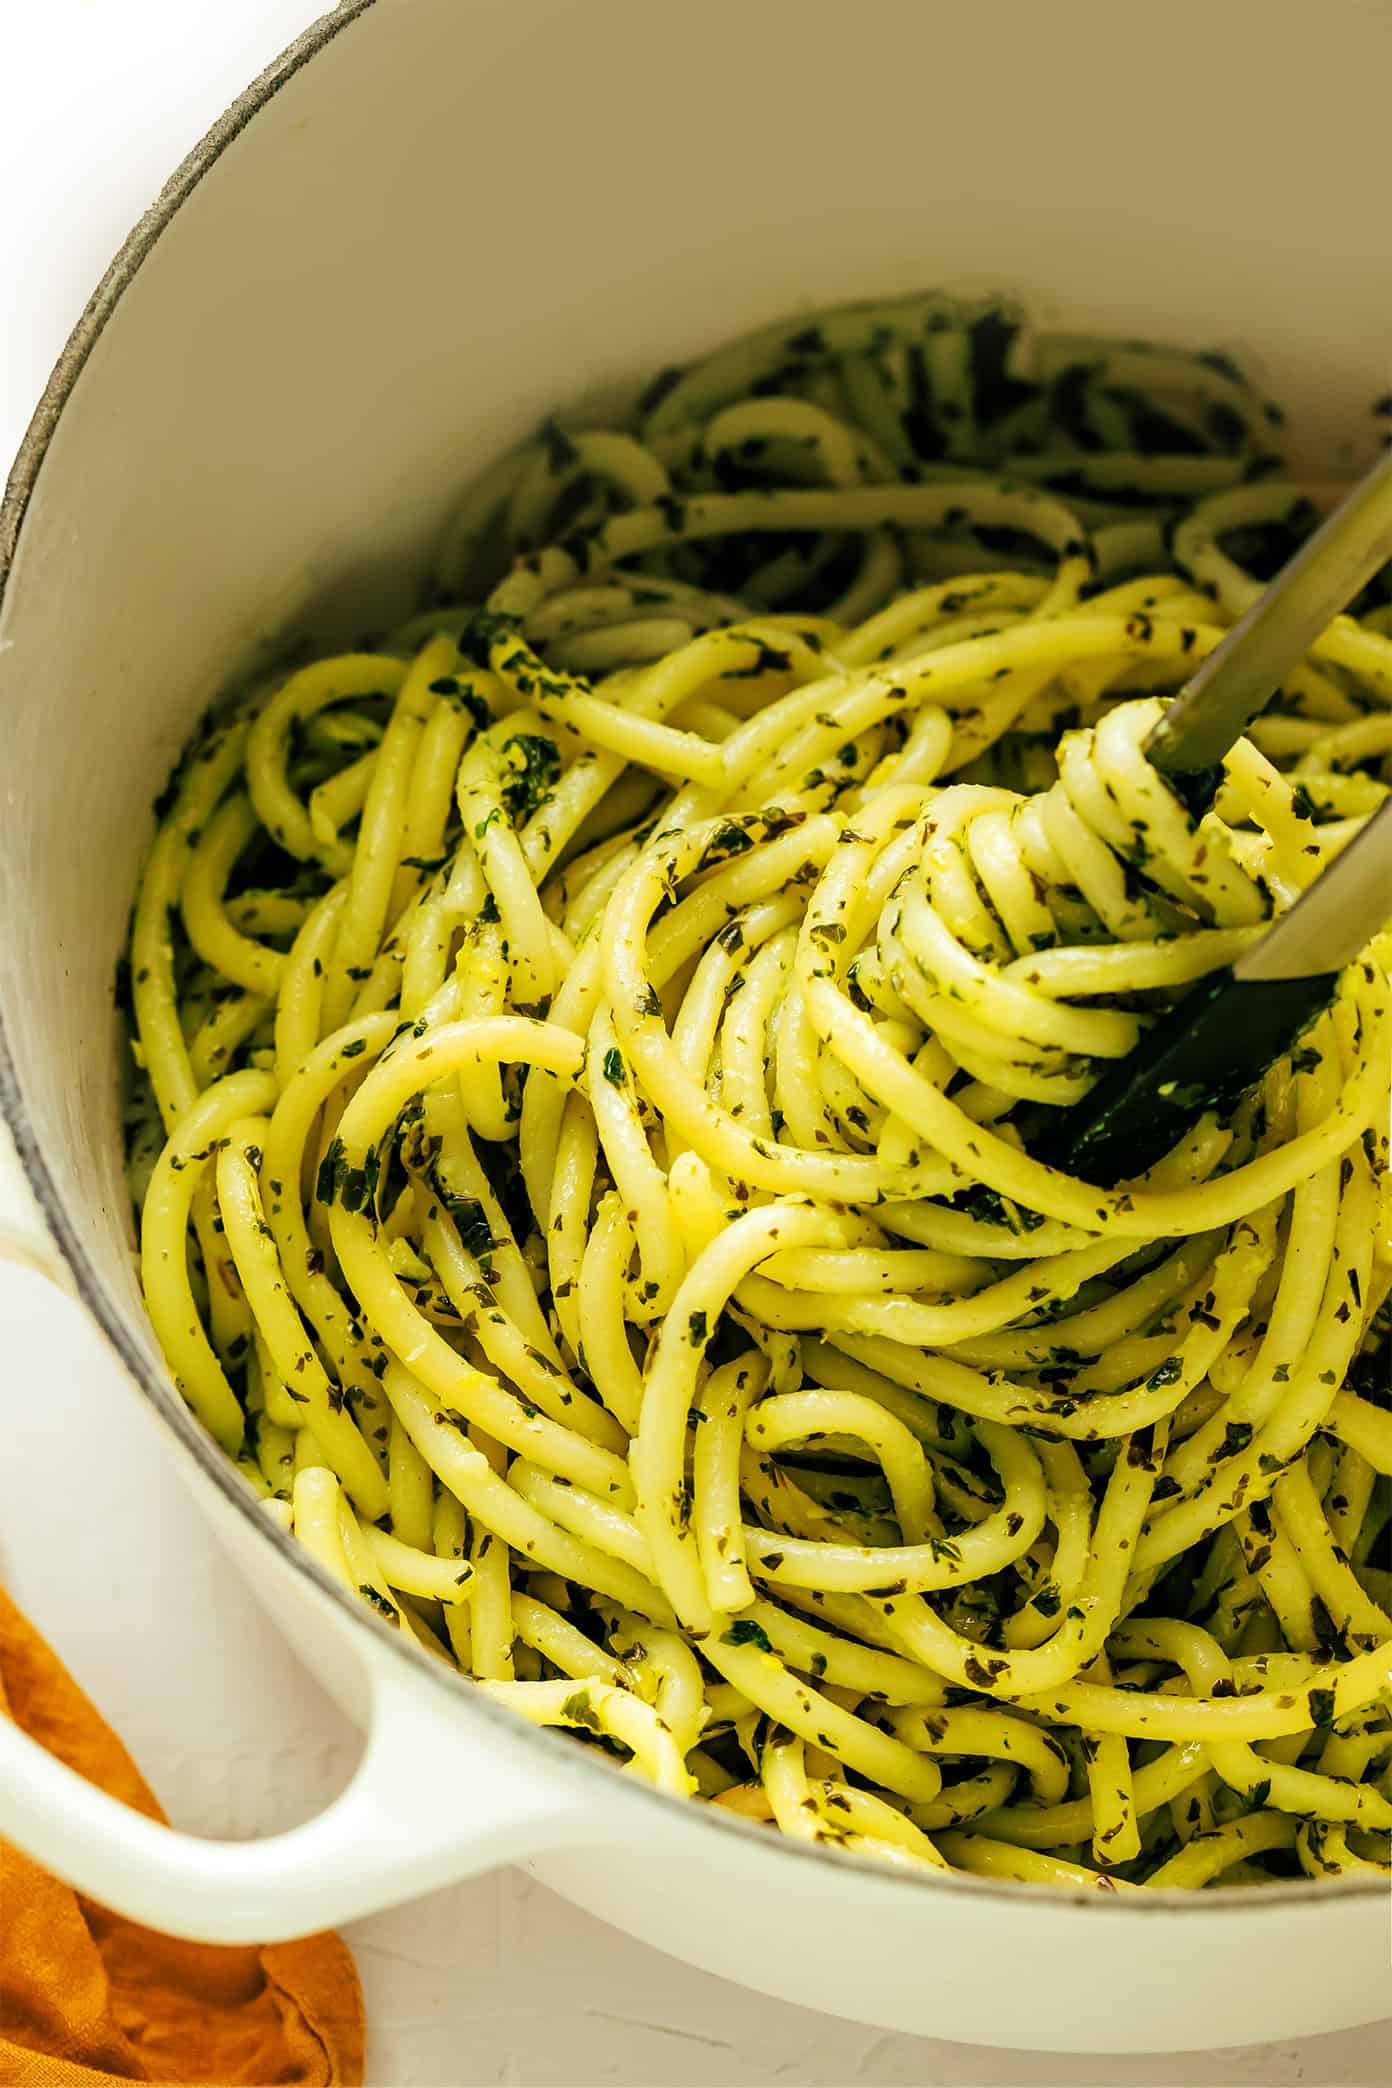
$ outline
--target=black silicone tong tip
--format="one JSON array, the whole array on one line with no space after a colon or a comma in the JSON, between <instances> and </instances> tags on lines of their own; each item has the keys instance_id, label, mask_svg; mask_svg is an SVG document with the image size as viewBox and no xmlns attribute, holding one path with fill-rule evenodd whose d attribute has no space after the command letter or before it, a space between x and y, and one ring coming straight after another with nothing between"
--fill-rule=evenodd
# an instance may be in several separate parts
<instances>
[{"instance_id":1,"label":"black silicone tong tip","mask_svg":"<svg viewBox=\"0 0 1392 2088\"><path fill-rule=\"evenodd\" d=\"M1273 1062L1285 1055L1333 997L1338 973L1282 979L1240 980L1227 968L1206 978L1142 1038L1131 1054L1115 1063L1080 1103L1048 1115L1027 1143L1031 1157L1102 1187L1140 1176L1164 1156L1208 1109L1227 1114Z\"/></svg>"}]
</instances>

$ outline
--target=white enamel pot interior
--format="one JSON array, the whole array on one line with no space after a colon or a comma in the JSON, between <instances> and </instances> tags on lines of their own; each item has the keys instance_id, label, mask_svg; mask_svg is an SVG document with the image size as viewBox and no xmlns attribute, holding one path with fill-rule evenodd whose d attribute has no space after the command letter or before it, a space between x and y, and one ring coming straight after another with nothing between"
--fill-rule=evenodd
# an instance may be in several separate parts
<instances>
[{"instance_id":1,"label":"white enamel pot interior","mask_svg":"<svg viewBox=\"0 0 1392 2088\"><path fill-rule=\"evenodd\" d=\"M9 1726L0 1730L0 1829L105 1902L173 1931L226 1939L286 1935L365 1911L503 1860L527 1860L561 1893L667 1951L771 1993L898 2029L1029 2048L1162 2049L1294 2036L1378 2018L1390 2008L1386 1889L1296 1886L1188 1896L1054 1895L972 1879L912 1882L659 1797L557 1737L522 1727L414 1654L266 1525L172 1391L139 1305L114 1103L111 978L153 798L200 707L257 651L303 628L345 638L410 605L455 488L556 403L604 393L749 324L831 298L930 285L1017 292L1044 320L1251 350L1327 476L1373 439L1369 402L1392 385L1392 287L1383 150L1392 11L1364 4L1171 4L1160 26L1104 2L1012 11L868 0L855 10L711 0L694 10L473 0L377 0L328 18L247 94L174 180L103 282L43 402L10 489L0 549L10 557L0 636L3 1097L14 1138L0 1239L64 1281L110 1337L110 1398L121 1378L152 1406L226 1544L307 1661L371 1733L359 1775L336 1806L293 1834L257 1844L208 1844L149 1825L81 1785ZM1327 50L1338 93L1319 89Z\"/></svg>"}]
</instances>

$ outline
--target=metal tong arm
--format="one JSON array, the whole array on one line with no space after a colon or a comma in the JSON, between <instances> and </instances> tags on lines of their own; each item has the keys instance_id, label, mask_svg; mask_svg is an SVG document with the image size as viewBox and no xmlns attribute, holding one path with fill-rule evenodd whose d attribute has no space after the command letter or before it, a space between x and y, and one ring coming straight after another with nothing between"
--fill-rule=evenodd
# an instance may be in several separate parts
<instances>
[{"instance_id":1,"label":"metal tong arm","mask_svg":"<svg viewBox=\"0 0 1392 2088\"><path fill-rule=\"evenodd\" d=\"M1203 663L1151 733L1144 750L1154 766L1170 776L1204 770L1218 763L1268 702L1288 670L1392 555L1392 453L1390 449L1326 520Z\"/></svg>"},{"instance_id":2,"label":"metal tong arm","mask_svg":"<svg viewBox=\"0 0 1392 2088\"><path fill-rule=\"evenodd\" d=\"M1392 800L1390 796L1285 914L1233 964L1234 977L1244 983L1335 974L1352 961L1392 916Z\"/></svg>"}]
</instances>

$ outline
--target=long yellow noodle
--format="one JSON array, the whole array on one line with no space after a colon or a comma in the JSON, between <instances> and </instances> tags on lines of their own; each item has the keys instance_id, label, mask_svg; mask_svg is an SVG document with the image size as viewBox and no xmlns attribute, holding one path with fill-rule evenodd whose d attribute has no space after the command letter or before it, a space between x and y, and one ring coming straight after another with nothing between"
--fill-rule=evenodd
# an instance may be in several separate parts
<instances>
[{"instance_id":1,"label":"long yellow noodle","mask_svg":"<svg viewBox=\"0 0 1392 2088\"><path fill-rule=\"evenodd\" d=\"M1224 356L1027 332L1016 312L929 295L768 328L654 382L624 429L540 432L464 497L441 555L434 605L368 648L308 663L233 698L193 741L167 795L132 917L128 1129L147 1307L180 1389L276 1519L381 1617L534 1723L563 1727L659 1787L903 1869L1134 1889L1386 1872L1392 1815L1392 1665L1388 939L1345 971L1333 1006L1222 1121L1210 1113L1148 1175L1100 1189L1030 1158L1030 1124L1078 1098L1195 982L1232 963L1347 842L1392 787L1392 576L1336 621L1226 762L1211 809L1193 812L1148 764L1143 743L1165 704L1311 526L1315 510L1270 452L1279 419Z\"/></svg>"}]
</instances>

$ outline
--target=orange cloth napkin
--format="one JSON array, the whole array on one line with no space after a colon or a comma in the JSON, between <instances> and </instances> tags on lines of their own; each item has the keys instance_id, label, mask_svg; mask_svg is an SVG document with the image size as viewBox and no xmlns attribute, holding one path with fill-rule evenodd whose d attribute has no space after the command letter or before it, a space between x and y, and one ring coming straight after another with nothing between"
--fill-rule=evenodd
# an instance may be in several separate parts
<instances>
[{"instance_id":1,"label":"orange cloth napkin","mask_svg":"<svg viewBox=\"0 0 1392 2088\"><path fill-rule=\"evenodd\" d=\"M330 1932L275 1946L215 1947L174 1940L125 1920L75 1893L0 1839L0 2083L6 2088L93 2088L113 2082L240 2084L322 2084L322 2088L356 2088L363 2082L364 2026L361 1993L352 1959L342 1941ZM0 1588L0 1706L54 1755L110 1793L151 1817L165 1817L128 1752L36 1632Z\"/></svg>"}]
</instances>

